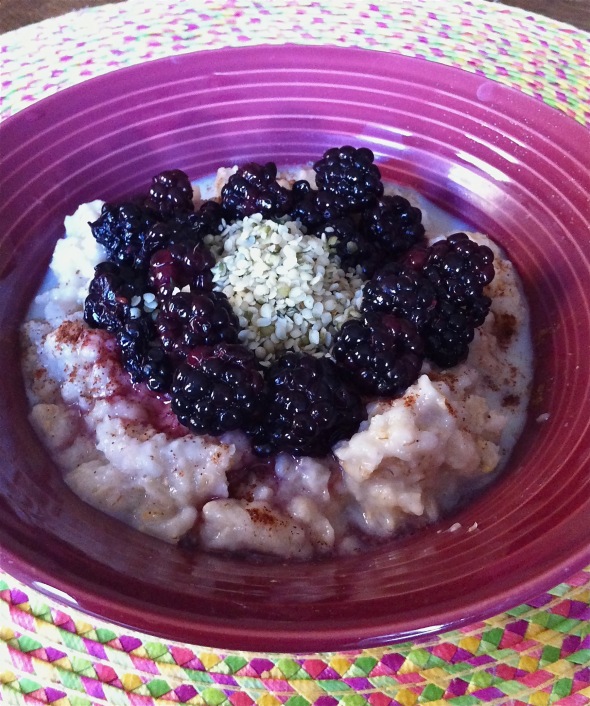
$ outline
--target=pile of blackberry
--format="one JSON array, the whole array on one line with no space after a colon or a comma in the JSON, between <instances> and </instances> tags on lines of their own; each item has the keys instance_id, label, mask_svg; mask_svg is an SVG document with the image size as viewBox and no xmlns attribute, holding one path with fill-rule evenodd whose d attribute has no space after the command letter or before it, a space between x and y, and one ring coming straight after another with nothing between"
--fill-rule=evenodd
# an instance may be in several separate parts
<instances>
[{"instance_id":1,"label":"pile of blackberry","mask_svg":"<svg viewBox=\"0 0 590 706\"><path fill-rule=\"evenodd\" d=\"M109 259L97 266L85 302L84 317L89 326L105 329L117 338L122 364L133 380L168 398L180 422L195 433L217 435L239 429L250 436L254 452L261 456L277 453L319 456L329 454L335 441L351 437L364 417L367 397L398 397L417 379L425 357L444 369L465 359L476 327L482 324L491 304L483 290L494 276L493 255L488 248L478 245L461 233L427 246L420 211L400 196L385 196L380 173L370 149L345 146L328 150L313 166L316 185L301 179L290 190L278 183L276 164L250 162L237 169L222 189L220 202L206 201L195 212L191 183L185 172L170 169L155 176L146 196L118 204L105 204L98 219L90 225L95 239L105 247ZM325 238L342 268L365 276L360 318L347 321L336 336L329 354L321 357L291 352L278 357L269 368L262 368L253 353L239 342L239 319L224 294L214 290L212 269L216 258L204 242L205 236L221 232L224 226L258 212L268 219L298 219L309 234Z\"/></svg>"},{"instance_id":2,"label":"pile of blackberry","mask_svg":"<svg viewBox=\"0 0 590 706\"><path fill-rule=\"evenodd\" d=\"M364 285L361 309L365 312L389 312L410 321L423 339L425 357L442 368L452 367L466 359L476 330L484 321L490 308L491 300L484 293L484 289L494 278L493 253L487 246L478 245L463 233L456 233L427 247L417 246L409 250L400 261L388 263Z\"/></svg>"},{"instance_id":3,"label":"pile of blackberry","mask_svg":"<svg viewBox=\"0 0 590 706\"><path fill-rule=\"evenodd\" d=\"M193 202L193 191L188 176L180 170L168 170L155 176L147 195L121 204L104 204L99 218L90 225L94 238L106 249L108 260L97 265L85 302L84 317L89 326L105 329L117 336L123 365L134 383L146 383L149 388L158 393L170 393L174 369L186 355L182 341L196 334L184 322L188 314L178 300L193 297L216 303L220 296L213 292L212 269L216 259L202 241L206 234L219 231L224 215L220 205L204 204L195 214ZM161 331L175 330L176 339L171 333L162 337ZM216 337L212 334L205 339L217 343ZM185 288L189 292L175 293Z\"/></svg>"}]
</instances>

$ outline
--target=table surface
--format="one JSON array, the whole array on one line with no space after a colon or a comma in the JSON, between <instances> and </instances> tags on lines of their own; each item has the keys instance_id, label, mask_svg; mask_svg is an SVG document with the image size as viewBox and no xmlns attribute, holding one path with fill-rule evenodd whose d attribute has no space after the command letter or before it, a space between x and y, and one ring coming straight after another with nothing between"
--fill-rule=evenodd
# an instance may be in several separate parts
<instances>
[{"instance_id":1,"label":"table surface","mask_svg":"<svg viewBox=\"0 0 590 706\"><path fill-rule=\"evenodd\" d=\"M16 29L22 26L60 15L70 11L88 7L93 7L105 4L102 0L37 0L33 2L18 0L3 0L0 15L0 33ZM556 20L569 23L581 29L590 31L590 0L512 0L506 4L544 15ZM121 2L124 0L114 0L114 2Z\"/></svg>"}]
</instances>

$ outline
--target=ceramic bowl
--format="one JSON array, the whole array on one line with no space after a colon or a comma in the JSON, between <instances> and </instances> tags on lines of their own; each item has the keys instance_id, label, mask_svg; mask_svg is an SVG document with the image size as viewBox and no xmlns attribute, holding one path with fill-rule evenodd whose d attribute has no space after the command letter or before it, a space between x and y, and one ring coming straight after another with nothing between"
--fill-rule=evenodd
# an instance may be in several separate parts
<instances>
[{"instance_id":1,"label":"ceramic bowl","mask_svg":"<svg viewBox=\"0 0 590 706\"><path fill-rule=\"evenodd\" d=\"M36 589L83 611L158 636L217 648L268 651L305 651L364 647L415 638L495 614L559 583L566 575L590 562L590 308L587 295L590 278L590 135L585 128L539 101L477 75L424 60L362 50L276 46L242 48L183 55L124 69L65 90L20 112L0 126L3 153L0 255L0 458L0 565ZM166 168L182 168L195 179L214 172L217 167L252 160L294 164L316 158L328 147L349 143L372 148L385 177L416 189L434 203L499 241L519 268L531 309L536 363L533 394L525 430L502 477L463 511L417 534L353 557L292 565L277 562L263 565L205 554L189 555L126 527L82 503L70 492L30 427L19 364L18 328L45 271L65 215L94 197L112 201L144 189L153 175ZM461 523L457 532L446 531L452 523Z\"/></svg>"}]
</instances>

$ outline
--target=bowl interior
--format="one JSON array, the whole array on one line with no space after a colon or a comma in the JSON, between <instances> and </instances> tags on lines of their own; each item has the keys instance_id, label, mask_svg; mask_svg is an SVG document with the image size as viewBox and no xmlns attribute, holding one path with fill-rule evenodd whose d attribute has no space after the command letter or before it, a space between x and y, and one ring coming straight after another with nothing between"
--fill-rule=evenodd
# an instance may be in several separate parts
<instances>
[{"instance_id":1,"label":"bowl interior","mask_svg":"<svg viewBox=\"0 0 590 706\"><path fill-rule=\"evenodd\" d=\"M265 46L204 52L151 62L80 84L24 110L0 126L3 153L0 252L0 365L3 370L0 427L3 483L0 488L0 562L5 570L81 609L156 635L215 647L275 651L339 649L387 643L432 632L490 615L558 582L568 572L590 561L590 396L588 392L590 312L586 287L590 277L590 135L582 126L540 102L481 77L423 60L358 49L272 47L272 68ZM260 565L203 554L188 555L128 528L83 504L69 491L29 426L19 363L18 327L45 271L65 216L82 202L98 198L112 201L146 188L155 173L170 167L183 169L194 179L247 160L305 163L329 147L349 143L372 148L385 178L413 187L436 204L501 242L519 269L531 307L536 363L534 391L526 427L504 475L481 497L447 522L357 557L291 566L280 563ZM454 521L462 524L458 532L444 532Z\"/></svg>"}]
</instances>

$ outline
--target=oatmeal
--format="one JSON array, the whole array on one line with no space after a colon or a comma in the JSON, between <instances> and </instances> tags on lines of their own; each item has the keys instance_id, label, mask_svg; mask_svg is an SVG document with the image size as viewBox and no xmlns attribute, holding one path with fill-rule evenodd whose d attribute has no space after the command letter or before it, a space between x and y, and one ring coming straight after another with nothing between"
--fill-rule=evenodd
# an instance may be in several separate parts
<instances>
[{"instance_id":1,"label":"oatmeal","mask_svg":"<svg viewBox=\"0 0 590 706\"><path fill-rule=\"evenodd\" d=\"M166 541L208 550L301 559L359 551L371 543L434 522L500 473L523 426L532 371L527 308L515 269L496 245L479 233L444 238L394 186L383 188L368 151L341 148L345 157L330 150L314 168L278 175L271 165L219 171L212 200L202 200L178 170L158 176L144 204L104 205L99 200L82 206L65 221L66 236L57 243L46 283L35 300L23 329L23 370L31 407L30 420L72 489L82 500L142 531ZM361 169L365 185L361 190L345 180L351 169Z\"/></svg>"}]
</instances>

